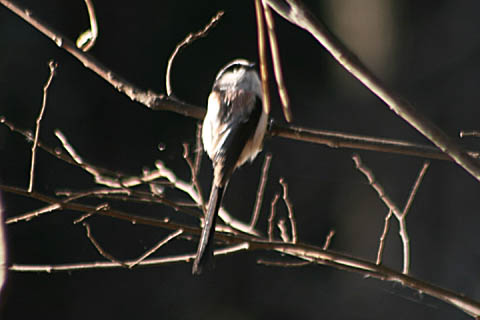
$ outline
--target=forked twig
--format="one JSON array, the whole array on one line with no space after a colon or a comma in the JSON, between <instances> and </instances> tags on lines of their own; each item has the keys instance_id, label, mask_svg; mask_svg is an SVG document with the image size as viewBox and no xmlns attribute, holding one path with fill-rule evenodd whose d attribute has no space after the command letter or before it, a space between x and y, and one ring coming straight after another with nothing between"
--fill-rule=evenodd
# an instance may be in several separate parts
<instances>
[{"instance_id":1,"label":"forked twig","mask_svg":"<svg viewBox=\"0 0 480 320\"><path fill-rule=\"evenodd\" d=\"M160 241L153 247L147 251L134 261L132 262L128 262L127 264L129 268L132 268L137 265L143 261L160 248L169 242L183 233L183 229L179 229L174 232L170 234L165 238Z\"/></svg>"},{"instance_id":2,"label":"forked twig","mask_svg":"<svg viewBox=\"0 0 480 320\"><path fill-rule=\"evenodd\" d=\"M355 155L351 158L354 160L356 168L365 175L368 180L370 185L377 193L379 197L393 214L399 223L399 232L403 245L403 273L408 275L410 264L410 246L406 223L406 214L408 211L422 179L428 169L429 163L425 162L420 172L412 189L408 200L403 211L400 211L393 201L385 192L383 188L378 181L377 182L372 171L364 165L358 155ZM377 251L377 264L379 261L379 254L381 258L381 250L383 250L383 242L379 241L382 248ZM388 232L388 226L386 221L384 228L384 232Z\"/></svg>"},{"instance_id":3,"label":"forked twig","mask_svg":"<svg viewBox=\"0 0 480 320\"><path fill-rule=\"evenodd\" d=\"M28 188L29 192L33 192L34 174L35 164L36 158L36 154L38 143L41 123L46 107L48 92L48 90L55 75L55 72L57 67L57 63L52 60L48 63L50 71L48 79L43 88L43 96L41 108L38 116L36 120L36 125L33 144L32 147L32 151L30 173L29 186Z\"/></svg>"}]
</instances>

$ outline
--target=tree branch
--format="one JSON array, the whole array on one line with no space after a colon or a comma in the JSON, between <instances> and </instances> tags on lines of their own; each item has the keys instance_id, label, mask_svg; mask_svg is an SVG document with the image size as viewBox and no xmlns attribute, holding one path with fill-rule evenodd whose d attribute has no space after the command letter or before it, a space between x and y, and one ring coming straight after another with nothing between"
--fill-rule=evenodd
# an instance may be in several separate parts
<instances>
[{"instance_id":1,"label":"tree branch","mask_svg":"<svg viewBox=\"0 0 480 320\"><path fill-rule=\"evenodd\" d=\"M480 182L480 164L476 159L472 159L461 147L456 141L445 133L428 118L419 112L408 102L393 91L385 86L348 48L327 29L325 25L308 10L300 0L265 0L280 16L301 28L309 32L337 61L341 65L367 87L370 91L376 95L390 107L390 109L425 136L441 150L449 155L456 163L462 167Z\"/></svg>"}]
</instances>

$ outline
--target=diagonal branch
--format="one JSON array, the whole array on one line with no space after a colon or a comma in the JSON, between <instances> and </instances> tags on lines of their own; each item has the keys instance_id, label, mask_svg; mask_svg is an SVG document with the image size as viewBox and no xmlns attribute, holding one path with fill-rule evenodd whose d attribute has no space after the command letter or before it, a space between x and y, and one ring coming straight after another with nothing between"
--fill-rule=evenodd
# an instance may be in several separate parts
<instances>
[{"instance_id":1,"label":"diagonal branch","mask_svg":"<svg viewBox=\"0 0 480 320\"><path fill-rule=\"evenodd\" d=\"M32 12L19 6L11 1L5 0L0 0L0 4L2 4L34 27L56 43L58 47L62 48L71 54L81 62L86 68L90 69L109 83L120 92L125 94L132 100L140 103L151 109L156 110L172 111L183 115L200 119L204 116L205 110L174 98L141 89L119 76L97 61L91 56L80 49L71 41L35 17Z\"/></svg>"},{"instance_id":2,"label":"diagonal branch","mask_svg":"<svg viewBox=\"0 0 480 320\"><path fill-rule=\"evenodd\" d=\"M300 0L265 0L270 6L274 10L285 19L310 33L338 62L341 65L361 82L372 92L388 105L390 109L425 136L441 150L450 156L455 162L480 181L480 163L476 160L471 158L454 139L449 136L428 118L419 112L409 103L392 90L386 87L347 47L328 30L326 26L307 9Z\"/></svg>"},{"instance_id":3,"label":"diagonal branch","mask_svg":"<svg viewBox=\"0 0 480 320\"><path fill-rule=\"evenodd\" d=\"M50 86L55 75L55 71L58 65L52 60L48 63L50 71L49 76L43 88L43 96L41 108L38 116L36 120L36 123L34 139L32 147L32 151L30 173L29 185L28 189L30 193L33 189L34 177L34 173L36 157L36 153L39 139L40 127L41 123L46 107L48 92Z\"/></svg>"}]
</instances>

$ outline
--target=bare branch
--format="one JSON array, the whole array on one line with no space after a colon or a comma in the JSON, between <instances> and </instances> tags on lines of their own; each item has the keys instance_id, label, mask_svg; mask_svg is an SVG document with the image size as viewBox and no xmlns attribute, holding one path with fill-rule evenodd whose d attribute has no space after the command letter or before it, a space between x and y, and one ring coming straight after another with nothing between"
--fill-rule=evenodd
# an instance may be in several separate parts
<instances>
[{"instance_id":1,"label":"bare branch","mask_svg":"<svg viewBox=\"0 0 480 320\"><path fill-rule=\"evenodd\" d=\"M37 149L41 123L45 110L47 101L48 91L55 73L55 71L58 65L51 59L48 64L50 71L48 79L46 83L43 88L43 94L42 105L38 116L36 120L36 125L34 139L32 147L32 152L30 172L29 186L28 189L31 193L33 189L34 178L34 174L36 155L36 151Z\"/></svg>"},{"instance_id":2,"label":"bare branch","mask_svg":"<svg viewBox=\"0 0 480 320\"><path fill-rule=\"evenodd\" d=\"M311 263L306 261L294 262L271 261L269 261L264 259L260 259L256 261L258 262L256 263L267 266L282 267L288 268L295 267L302 267L308 265L312 264Z\"/></svg>"},{"instance_id":3,"label":"bare branch","mask_svg":"<svg viewBox=\"0 0 480 320\"><path fill-rule=\"evenodd\" d=\"M274 27L274 21L273 16L268 6L264 0L262 0L263 9L268 32L269 39L275 77L282 106L284 116L287 122L292 122L292 115L289 103L289 99L285 84L283 78L281 64L276 35Z\"/></svg>"},{"instance_id":4,"label":"bare branch","mask_svg":"<svg viewBox=\"0 0 480 320\"><path fill-rule=\"evenodd\" d=\"M103 211L110 210L110 206L108 203L104 203L102 204L97 206L94 211L92 211L81 216L73 221L73 224L77 224L81 222L82 222L96 213ZM85 226L84 223L83 225Z\"/></svg>"},{"instance_id":5,"label":"bare branch","mask_svg":"<svg viewBox=\"0 0 480 320\"><path fill-rule=\"evenodd\" d=\"M4 209L1 194L0 195L0 296L2 296L3 289L7 279L7 269L8 265L7 256L7 252L6 233L4 221L4 212L3 214Z\"/></svg>"},{"instance_id":6,"label":"bare branch","mask_svg":"<svg viewBox=\"0 0 480 320\"><path fill-rule=\"evenodd\" d=\"M183 146L184 151L183 153L183 157L187 163L190 169L191 175L191 182L195 188L198 195L198 198L199 202L197 202L205 213L205 209L206 210L202 193L202 190L199 182L197 178L197 173L195 170L195 164L193 163L191 157L190 159L189 147L188 143L184 143Z\"/></svg>"},{"instance_id":7,"label":"bare branch","mask_svg":"<svg viewBox=\"0 0 480 320\"><path fill-rule=\"evenodd\" d=\"M108 260L112 262L126 267L127 265L114 257L103 249L93 236L91 233L90 226L85 221L81 224L85 227L87 236L90 241L94 246L99 253L101 255Z\"/></svg>"},{"instance_id":8,"label":"bare branch","mask_svg":"<svg viewBox=\"0 0 480 320\"><path fill-rule=\"evenodd\" d=\"M413 202L413 200L423 179L428 168L429 168L430 162L426 161L425 161L421 169L413 186L406 204L404 208L402 213L402 217L406 216Z\"/></svg>"},{"instance_id":9,"label":"bare branch","mask_svg":"<svg viewBox=\"0 0 480 320\"><path fill-rule=\"evenodd\" d=\"M381 264L384 246L385 245L385 241L389 228L389 223L392 216L392 210L389 210L388 214L385 217L384 228L381 236L379 242L379 247L378 245L376 264L379 265Z\"/></svg>"},{"instance_id":10,"label":"bare branch","mask_svg":"<svg viewBox=\"0 0 480 320\"><path fill-rule=\"evenodd\" d=\"M476 137L480 137L480 131L473 130L471 131L465 131L461 130L459 135L460 137L461 138L469 136Z\"/></svg>"},{"instance_id":11,"label":"bare branch","mask_svg":"<svg viewBox=\"0 0 480 320\"><path fill-rule=\"evenodd\" d=\"M259 217L264 195L265 188L268 178L268 173L270 166L272 158L271 153L267 153L265 157L264 162L262 168L262 172L259 183L253 214L250 223L250 228L254 228L257 222Z\"/></svg>"},{"instance_id":12,"label":"bare branch","mask_svg":"<svg viewBox=\"0 0 480 320\"><path fill-rule=\"evenodd\" d=\"M153 247L147 251L142 255L134 261L132 262L127 263L128 267L132 268L137 265L143 261L160 248L169 242L183 233L183 229L179 229L169 235L164 239L160 241Z\"/></svg>"},{"instance_id":13,"label":"bare branch","mask_svg":"<svg viewBox=\"0 0 480 320\"><path fill-rule=\"evenodd\" d=\"M325 242L322 249L325 250L327 250L329 247L332 239L335 234L335 231L334 230L330 230L330 231L327 236L325 240Z\"/></svg>"},{"instance_id":14,"label":"bare branch","mask_svg":"<svg viewBox=\"0 0 480 320\"><path fill-rule=\"evenodd\" d=\"M197 124L196 139L195 155L194 164L194 170L196 176L200 172L201 162L203 154L202 133L202 129L203 125L202 122L198 122Z\"/></svg>"},{"instance_id":15,"label":"bare branch","mask_svg":"<svg viewBox=\"0 0 480 320\"><path fill-rule=\"evenodd\" d=\"M367 87L370 91L376 95L388 105L390 109L421 133L432 142L441 150L449 155L458 164L462 167L480 182L480 165L465 152L459 144L445 133L427 117L420 113L409 103L404 99L381 83L379 79L342 43L326 28L324 24L309 11L306 8L300 0L265 0L269 6L285 19L310 33L318 42L324 46L337 61L341 65Z\"/></svg>"},{"instance_id":16,"label":"bare branch","mask_svg":"<svg viewBox=\"0 0 480 320\"><path fill-rule=\"evenodd\" d=\"M279 228L280 232L280 238L281 238L283 242L288 243L288 242L292 242L290 236L289 238L285 220L284 218L278 220L277 227Z\"/></svg>"},{"instance_id":17,"label":"bare branch","mask_svg":"<svg viewBox=\"0 0 480 320\"><path fill-rule=\"evenodd\" d=\"M262 4L261 3L262 0L255 0L255 7L257 27L258 48L259 52L260 68L260 73L262 85L263 99L263 108L268 116L270 113L270 99L268 81L268 74L267 61L265 33L264 22L263 17L264 17Z\"/></svg>"},{"instance_id":18,"label":"bare branch","mask_svg":"<svg viewBox=\"0 0 480 320\"><path fill-rule=\"evenodd\" d=\"M201 203L199 196L193 185L182 180L177 178L174 172L169 169L160 161L156 161L155 165L160 176L166 179L173 184L175 188L188 194L194 202L198 204ZM218 215L223 221L227 226L245 233L255 235L259 235L257 231L252 229L247 225L240 221L232 217L224 208L220 208Z\"/></svg>"},{"instance_id":19,"label":"bare branch","mask_svg":"<svg viewBox=\"0 0 480 320\"><path fill-rule=\"evenodd\" d=\"M77 47L86 52L90 50L94 45L98 36L98 26L96 17L92 0L84 0L87 7L88 12L89 16L90 28L82 33L77 39L76 43Z\"/></svg>"},{"instance_id":20,"label":"bare branch","mask_svg":"<svg viewBox=\"0 0 480 320\"><path fill-rule=\"evenodd\" d=\"M280 197L280 196L277 192L271 202L271 207L270 214L268 220L268 229L267 231L268 235L268 239L269 241L273 241L273 224L276 213L276 205Z\"/></svg>"},{"instance_id":21,"label":"bare branch","mask_svg":"<svg viewBox=\"0 0 480 320\"><path fill-rule=\"evenodd\" d=\"M403 273L408 275L410 263L410 249L409 238L407 233L405 216L403 214L398 208L391 198L386 194L383 188L375 178L371 170L364 165L358 155L355 155L351 158L354 160L356 168L365 175L368 180L370 185L377 193L379 197L394 215L399 223L399 233L402 240L403 246ZM378 260L378 252L377 254L377 262Z\"/></svg>"},{"instance_id":22,"label":"bare branch","mask_svg":"<svg viewBox=\"0 0 480 320\"><path fill-rule=\"evenodd\" d=\"M91 262L71 264L45 265L24 265L14 264L9 267L9 271L26 272L45 272L50 273L56 271L70 271L96 269L107 269L123 267L125 265L115 262L108 261L110 262ZM183 262L188 263L195 258L196 254L182 254L184 255L179 255L164 257L146 259L139 262L136 266L154 266L174 263ZM230 246L224 248L216 249L214 253L215 256L219 256L231 254L248 249L248 243L241 243L236 245ZM135 260L125 261L125 264L132 264Z\"/></svg>"},{"instance_id":23,"label":"bare branch","mask_svg":"<svg viewBox=\"0 0 480 320\"><path fill-rule=\"evenodd\" d=\"M224 11L219 11L215 16L211 18L210 22L201 30L195 33L188 34L186 38L176 46L175 50L169 58L166 72L166 90L167 96L172 96L171 79L171 68L174 60L176 56L182 49L196 40L203 37L207 36L208 32L217 25L218 22L224 14Z\"/></svg>"},{"instance_id":24,"label":"bare branch","mask_svg":"<svg viewBox=\"0 0 480 320\"><path fill-rule=\"evenodd\" d=\"M431 159L453 161L447 154L434 147L400 140L358 135L346 133L311 129L302 127L288 126L281 126L273 124L269 130L270 135L300 141L308 142L325 145L331 148L346 148L399 154ZM472 158L479 159L479 152L475 151L469 151L468 153Z\"/></svg>"},{"instance_id":25,"label":"bare branch","mask_svg":"<svg viewBox=\"0 0 480 320\"><path fill-rule=\"evenodd\" d=\"M398 208L394 202L385 192L383 188L376 179L372 171L367 167L363 164L358 154L352 155L352 158L356 167L367 179L370 185L377 193L379 197L384 203L387 207L390 210L399 218L401 217L402 213Z\"/></svg>"},{"instance_id":26,"label":"bare branch","mask_svg":"<svg viewBox=\"0 0 480 320\"><path fill-rule=\"evenodd\" d=\"M297 237L296 222L294 216L293 209L293 205L289 199L288 196L288 186L284 178L280 178L279 183L281 184L283 191L282 198L287 208L288 214L288 218L290 222L291 228L291 240L292 244L297 242Z\"/></svg>"}]
</instances>

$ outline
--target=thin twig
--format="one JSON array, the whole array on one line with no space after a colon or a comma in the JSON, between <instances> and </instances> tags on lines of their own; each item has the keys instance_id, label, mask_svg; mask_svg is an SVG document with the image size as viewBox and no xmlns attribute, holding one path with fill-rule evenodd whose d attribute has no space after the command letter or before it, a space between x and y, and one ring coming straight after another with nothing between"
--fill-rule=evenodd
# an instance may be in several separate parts
<instances>
[{"instance_id":1,"label":"thin twig","mask_svg":"<svg viewBox=\"0 0 480 320\"><path fill-rule=\"evenodd\" d=\"M429 166L429 161L425 161L421 169L413 186L406 204L400 218L396 217L399 223L399 233L403 243L404 243L403 247L404 253L404 260L403 273L408 275L410 264L410 254L409 237L407 231L406 220L406 216L410 208L414 198L418 190L418 188Z\"/></svg>"},{"instance_id":2,"label":"thin twig","mask_svg":"<svg viewBox=\"0 0 480 320\"><path fill-rule=\"evenodd\" d=\"M335 234L335 232L334 230L330 230L325 240L324 244L322 248L323 250L327 250L329 247L332 239Z\"/></svg>"},{"instance_id":3,"label":"thin twig","mask_svg":"<svg viewBox=\"0 0 480 320\"><path fill-rule=\"evenodd\" d=\"M73 224L77 224L81 222L83 223L87 223L83 221L86 220L88 218L101 211L105 211L110 210L110 206L108 203L104 203L100 205L99 205L92 211L81 216L73 221Z\"/></svg>"},{"instance_id":4,"label":"thin twig","mask_svg":"<svg viewBox=\"0 0 480 320\"><path fill-rule=\"evenodd\" d=\"M94 182L112 188L127 188L136 186L150 182L162 177L157 170L151 171L146 170L141 177L121 177L120 174L108 172L109 175L114 175L114 177L108 176L104 174L104 170L85 162L79 154L75 150L61 131L57 129L54 133L61 143L63 148L64 148L76 164L94 177Z\"/></svg>"},{"instance_id":5,"label":"thin twig","mask_svg":"<svg viewBox=\"0 0 480 320\"><path fill-rule=\"evenodd\" d=\"M402 213L402 217L406 216L412 204L419 187L424 177L426 172L429 167L430 163L429 161L425 161L421 169L413 186L410 193L409 197L405 206Z\"/></svg>"},{"instance_id":6,"label":"thin twig","mask_svg":"<svg viewBox=\"0 0 480 320\"><path fill-rule=\"evenodd\" d=\"M99 253L101 255L108 260L112 262L126 267L127 265L114 257L103 249L93 236L91 233L90 227L88 223L87 222L83 222L82 224L85 228L87 237L94 246Z\"/></svg>"},{"instance_id":7,"label":"thin twig","mask_svg":"<svg viewBox=\"0 0 480 320\"><path fill-rule=\"evenodd\" d=\"M37 149L41 123L45 110L47 102L48 90L55 75L55 72L58 65L51 59L48 64L50 71L48 79L46 83L43 88L43 96L41 108L38 116L36 120L36 125L34 139L32 147L31 163L29 185L28 189L31 193L33 189L34 177L34 173L36 157L36 151Z\"/></svg>"},{"instance_id":8,"label":"thin twig","mask_svg":"<svg viewBox=\"0 0 480 320\"><path fill-rule=\"evenodd\" d=\"M401 218L402 212L398 208L394 202L385 192L383 188L380 184L376 179L372 171L363 163L358 154L353 154L352 158L355 164L356 169L360 171L366 177L368 181L370 186L376 191L379 197L384 203L387 207L389 209L394 213L396 217Z\"/></svg>"},{"instance_id":9,"label":"thin twig","mask_svg":"<svg viewBox=\"0 0 480 320\"><path fill-rule=\"evenodd\" d=\"M268 235L268 239L269 241L273 241L273 224L276 213L276 205L280 197L280 196L277 192L271 202L271 207L270 214L268 220L268 229L267 231Z\"/></svg>"},{"instance_id":10,"label":"thin twig","mask_svg":"<svg viewBox=\"0 0 480 320\"><path fill-rule=\"evenodd\" d=\"M212 28L216 26L218 22L224 14L224 11L219 11L215 16L211 18L210 22L201 30L195 33L188 34L186 38L176 46L176 47L169 59L166 72L166 92L168 96L172 96L171 79L171 68L174 60L176 56L180 51L182 49L197 39L205 37Z\"/></svg>"},{"instance_id":11,"label":"thin twig","mask_svg":"<svg viewBox=\"0 0 480 320\"><path fill-rule=\"evenodd\" d=\"M428 118L419 112L409 103L404 99L384 85L344 44L331 33L325 25L306 8L300 0L263 0L268 3L270 7L285 19L309 32L320 44L324 46L337 61L341 65L367 87L370 91L376 95L388 105L390 109L421 133L432 142L441 150L453 158L456 163L462 167L480 182L480 164L469 156L463 149L458 142L449 136Z\"/></svg>"},{"instance_id":12,"label":"thin twig","mask_svg":"<svg viewBox=\"0 0 480 320\"><path fill-rule=\"evenodd\" d=\"M90 50L94 45L98 36L98 26L94 8L92 0L84 0L87 7L88 12L89 16L90 28L81 34L77 39L76 43L77 47L86 52Z\"/></svg>"},{"instance_id":13,"label":"thin twig","mask_svg":"<svg viewBox=\"0 0 480 320\"><path fill-rule=\"evenodd\" d=\"M274 24L274 19L269 7L264 0L262 0L263 9L268 32L269 39L275 77L282 106L284 116L287 122L292 122L292 113L290 107L289 99L285 84L284 83L280 58Z\"/></svg>"},{"instance_id":14,"label":"thin twig","mask_svg":"<svg viewBox=\"0 0 480 320\"><path fill-rule=\"evenodd\" d=\"M310 263L312 262L305 261L289 262L275 261L271 261L263 259L259 259L258 261L257 259L257 264L268 266L281 267L289 268L294 267L301 267L312 264Z\"/></svg>"},{"instance_id":15,"label":"thin twig","mask_svg":"<svg viewBox=\"0 0 480 320\"><path fill-rule=\"evenodd\" d=\"M268 179L268 173L270 166L272 158L272 154L268 152L265 156L264 162L262 167L262 171L257 192L255 204L253 214L250 223L250 228L255 228L257 222L260 214L261 207L263 202L263 198L266 184Z\"/></svg>"},{"instance_id":16,"label":"thin twig","mask_svg":"<svg viewBox=\"0 0 480 320\"><path fill-rule=\"evenodd\" d=\"M280 231L280 238L281 238L283 242L287 243L292 242L290 236L289 238L287 229L286 225L286 222L284 218L278 220L277 226Z\"/></svg>"},{"instance_id":17,"label":"thin twig","mask_svg":"<svg viewBox=\"0 0 480 320\"><path fill-rule=\"evenodd\" d=\"M255 7L257 27L258 49L259 53L260 67L260 73L262 85L263 99L263 108L267 116L270 112L270 99L268 83L268 75L267 60L266 47L265 32L263 8L261 2L263 0L255 0Z\"/></svg>"},{"instance_id":18,"label":"thin twig","mask_svg":"<svg viewBox=\"0 0 480 320\"><path fill-rule=\"evenodd\" d=\"M190 169L191 175L191 179L192 183L196 189L198 196L198 203L204 212L206 210L201 188L200 184L198 180L197 173L195 170L195 165L192 160L190 156L189 147L188 143L183 143L183 147L184 151L183 153L183 157L187 163Z\"/></svg>"},{"instance_id":19,"label":"thin twig","mask_svg":"<svg viewBox=\"0 0 480 320\"><path fill-rule=\"evenodd\" d=\"M288 197L288 186L284 178L280 178L279 181L282 187L283 192L282 197L283 200L287 208L288 214L288 218L290 222L291 228L291 240L292 244L297 242L297 238L296 221L294 215L293 209L293 205L289 198Z\"/></svg>"},{"instance_id":20,"label":"thin twig","mask_svg":"<svg viewBox=\"0 0 480 320\"><path fill-rule=\"evenodd\" d=\"M143 261L160 248L169 242L183 233L183 229L180 229L170 234L165 238L160 241L153 247L147 251L134 261L132 262L127 263L128 267L132 268L137 265Z\"/></svg>"},{"instance_id":21,"label":"thin twig","mask_svg":"<svg viewBox=\"0 0 480 320\"><path fill-rule=\"evenodd\" d=\"M200 172L201 162L203 154L202 133L202 129L203 125L202 122L198 122L197 125L196 137L196 141L194 163L194 170L196 176Z\"/></svg>"},{"instance_id":22,"label":"thin twig","mask_svg":"<svg viewBox=\"0 0 480 320\"><path fill-rule=\"evenodd\" d=\"M380 237L379 244L377 252L376 264L379 265L381 264L384 246L385 245L385 241L389 228L389 223L392 216L392 210L389 210L388 214L385 217L384 228L381 236Z\"/></svg>"},{"instance_id":23,"label":"thin twig","mask_svg":"<svg viewBox=\"0 0 480 320\"><path fill-rule=\"evenodd\" d=\"M461 130L459 135L460 137L461 138L469 136L478 137L476 138L480 137L480 131L474 130L469 131L465 131Z\"/></svg>"},{"instance_id":24,"label":"thin twig","mask_svg":"<svg viewBox=\"0 0 480 320\"><path fill-rule=\"evenodd\" d=\"M7 270L8 266L7 251L6 226L3 222L4 220L4 209L1 194L0 197L0 295L5 296L3 291L7 278Z\"/></svg>"}]
</instances>

